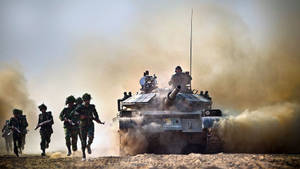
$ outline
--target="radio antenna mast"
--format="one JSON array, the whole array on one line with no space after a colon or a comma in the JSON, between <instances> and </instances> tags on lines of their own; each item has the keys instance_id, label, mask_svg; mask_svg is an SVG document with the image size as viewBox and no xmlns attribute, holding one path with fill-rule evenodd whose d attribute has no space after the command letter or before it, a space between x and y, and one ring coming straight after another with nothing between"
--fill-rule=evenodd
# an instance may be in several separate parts
<instances>
[{"instance_id":1,"label":"radio antenna mast","mask_svg":"<svg viewBox=\"0 0 300 169\"><path fill-rule=\"evenodd\" d=\"M191 23L190 38L190 76L192 76L192 29L193 25L192 27L193 15L193 9L192 7L191 16Z\"/></svg>"}]
</instances>

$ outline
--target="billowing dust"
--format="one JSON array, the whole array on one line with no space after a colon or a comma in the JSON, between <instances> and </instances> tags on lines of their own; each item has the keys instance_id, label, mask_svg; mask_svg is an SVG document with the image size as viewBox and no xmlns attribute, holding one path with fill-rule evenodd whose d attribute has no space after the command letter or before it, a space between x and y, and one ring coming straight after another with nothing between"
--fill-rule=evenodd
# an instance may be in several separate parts
<instances>
[{"instance_id":1,"label":"billowing dust","mask_svg":"<svg viewBox=\"0 0 300 169\"><path fill-rule=\"evenodd\" d=\"M240 114L236 116L230 116L221 122L219 133L225 144L225 152L236 152L259 153L300 153L300 144L299 146L300 138L300 122L299 124L300 116L300 110L299 104L295 104L286 102L260 108L252 111L246 110Z\"/></svg>"},{"instance_id":2,"label":"billowing dust","mask_svg":"<svg viewBox=\"0 0 300 169\"><path fill-rule=\"evenodd\" d=\"M96 36L95 37L83 36L81 40L74 43L73 59L61 67L57 66L55 70L45 70L44 77L38 80L45 82L32 88L30 92L39 93L35 90L44 91L43 95L48 96L48 103L55 103L52 107L57 110L62 110L63 103L66 96L74 93L80 95L86 92L90 92L103 120L108 124L117 113L117 107L116 100L122 97L123 91L130 91L134 93L139 91L139 79L145 70L150 70L150 74L155 73L158 77L159 86L165 87L176 66L181 65L185 71L188 70L189 32L189 16L190 8L194 7L194 33L192 87L199 90L208 90L214 102L214 107L223 109L227 116L221 123L220 132L224 139L226 151L233 152L299 152L299 125L300 81L299 74L300 70L299 25L298 18L299 12L297 5L291 9L280 2L269 4L260 4L258 11L266 32L261 32L255 36L264 35L259 37L262 41L255 38L242 17L229 9L213 3L194 2L182 4L171 9L160 8L154 13L146 6L141 5L143 13L137 17L137 22L132 24L132 29L126 31L126 35L109 39ZM0 96L1 112L1 118L8 118L7 113L15 106L20 106L30 112L33 104L27 97L24 79L19 73L11 73L4 70L1 74L1 92ZM104 128L97 126L94 146L97 154L109 153L118 146L117 125L112 124ZM121 140L122 144L132 145L134 151L139 151L145 145L136 143L136 141L147 144L143 138L137 139L139 133L128 132L126 136L132 136L133 140ZM16 82L8 80L10 76L16 76ZM62 127L55 122L56 128L62 132ZM58 142L63 143L64 139L60 137ZM58 116L59 111L55 111L53 115ZM57 92L65 95L57 96ZM19 91L16 95L14 91Z\"/></svg>"},{"instance_id":3,"label":"billowing dust","mask_svg":"<svg viewBox=\"0 0 300 169\"><path fill-rule=\"evenodd\" d=\"M26 140L33 145L38 145L34 147L39 147L39 136L37 132L32 132L36 124L37 115L34 101L29 98L29 92L26 86L26 81L23 75L19 70L12 67L7 67L0 70L0 82L1 80L0 87L0 123L2 127L6 120L9 120L13 116L12 111L15 108L22 109L24 113L27 117L29 125L28 127L29 133L27 137L30 137L30 141ZM1 151L4 150L5 142L4 144L4 139L0 139L0 147ZM26 149L25 152L29 152Z\"/></svg>"}]
</instances>

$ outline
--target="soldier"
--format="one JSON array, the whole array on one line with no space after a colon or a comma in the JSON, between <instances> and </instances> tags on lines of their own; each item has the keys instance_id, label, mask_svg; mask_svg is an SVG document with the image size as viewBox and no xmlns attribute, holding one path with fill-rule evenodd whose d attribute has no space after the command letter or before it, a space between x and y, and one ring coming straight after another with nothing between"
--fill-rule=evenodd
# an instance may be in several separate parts
<instances>
[{"instance_id":1,"label":"soldier","mask_svg":"<svg viewBox=\"0 0 300 169\"><path fill-rule=\"evenodd\" d=\"M41 112L41 114L39 114L38 123L36 128L35 129L35 130L39 128L40 128L41 141L40 146L42 151L41 155L43 156L47 155L45 153L45 149L47 149L51 140L51 135L53 132L52 125L54 124L53 117L51 111L48 111L47 113L47 106L43 104L42 104L38 107Z\"/></svg>"},{"instance_id":2,"label":"soldier","mask_svg":"<svg viewBox=\"0 0 300 169\"><path fill-rule=\"evenodd\" d=\"M5 140L7 153L10 153L12 150L12 144L13 140L12 135L12 131L9 126L9 120L6 120L6 122L2 130L2 138L3 136Z\"/></svg>"},{"instance_id":3,"label":"soldier","mask_svg":"<svg viewBox=\"0 0 300 169\"><path fill-rule=\"evenodd\" d=\"M85 93L82 98L84 102L84 104L83 105L76 108L72 113L73 114L78 114L80 118L80 126L81 142L82 146L83 160L87 159L86 158L85 149L87 148L89 154L91 154L91 145L93 141L94 137L94 125L93 120L100 124L104 124L104 123L100 121L98 114L96 110L95 105L91 104L90 103L91 97L89 94ZM86 141L88 136L88 144Z\"/></svg>"},{"instance_id":4,"label":"soldier","mask_svg":"<svg viewBox=\"0 0 300 169\"><path fill-rule=\"evenodd\" d=\"M73 115L71 111L72 117L72 121L76 124L77 128L77 132L80 139L81 139L80 129L79 126L80 122L80 118L79 113L75 112L73 113ZM79 108L81 105L82 107L83 101L81 97L78 97L76 100L76 106L75 106L76 108L74 110L77 108Z\"/></svg>"},{"instance_id":5,"label":"soldier","mask_svg":"<svg viewBox=\"0 0 300 169\"><path fill-rule=\"evenodd\" d=\"M22 147L22 140L20 128L21 124L21 120L19 118L20 113L21 115L21 110L17 109L15 109L14 108L13 113L14 116L10 119L9 124L10 129L12 129L13 133L14 152L18 158L19 156L19 152L22 152L21 145Z\"/></svg>"},{"instance_id":6,"label":"soldier","mask_svg":"<svg viewBox=\"0 0 300 169\"><path fill-rule=\"evenodd\" d=\"M20 126L21 135L22 141L22 150L24 150L25 142L27 131L28 123L26 117L26 115L23 115L23 111L20 111L20 115L19 116L21 125Z\"/></svg>"},{"instance_id":7,"label":"soldier","mask_svg":"<svg viewBox=\"0 0 300 169\"><path fill-rule=\"evenodd\" d=\"M60 114L59 118L60 118L61 121L64 121L65 136L66 144L68 151L67 156L70 156L71 154L71 138L72 140L72 149L73 151L77 151L77 143L79 131L79 125L77 122L73 122L73 117L71 116L71 112L76 108L74 104L76 100L74 96L69 96L68 98L67 96L66 103L67 107L64 108Z\"/></svg>"},{"instance_id":8,"label":"soldier","mask_svg":"<svg viewBox=\"0 0 300 169\"><path fill-rule=\"evenodd\" d=\"M186 91L190 85L191 83L192 78L191 77L188 72L182 72L182 68L179 66L178 65L175 69L175 74L172 76L170 82L169 80L169 85L173 85L172 86L173 89L177 87L177 86L181 86L181 91Z\"/></svg>"},{"instance_id":9,"label":"soldier","mask_svg":"<svg viewBox=\"0 0 300 169\"><path fill-rule=\"evenodd\" d=\"M155 74L152 76L149 75L149 71L147 69L144 73L144 75L140 80L140 84L142 88L139 90L146 92L144 93L148 93L157 88L157 83Z\"/></svg>"}]
</instances>

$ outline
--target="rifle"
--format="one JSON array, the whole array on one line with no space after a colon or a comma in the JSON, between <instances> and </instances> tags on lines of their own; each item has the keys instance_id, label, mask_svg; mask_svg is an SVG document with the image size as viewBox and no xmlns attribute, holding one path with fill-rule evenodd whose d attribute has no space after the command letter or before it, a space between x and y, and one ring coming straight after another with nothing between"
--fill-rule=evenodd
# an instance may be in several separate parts
<instances>
[{"instance_id":1,"label":"rifle","mask_svg":"<svg viewBox=\"0 0 300 169\"><path fill-rule=\"evenodd\" d=\"M72 120L65 118L65 122L66 121L73 126L75 126L77 124L72 121Z\"/></svg>"},{"instance_id":2,"label":"rifle","mask_svg":"<svg viewBox=\"0 0 300 169\"><path fill-rule=\"evenodd\" d=\"M11 128L16 131L20 134L21 132L19 129L13 126Z\"/></svg>"},{"instance_id":3,"label":"rifle","mask_svg":"<svg viewBox=\"0 0 300 169\"><path fill-rule=\"evenodd\" d=\"M50 120L47 120L38 124L35 129L36 130L43 125L44 125L51 122L52 120L53 119L48 119Z\"/></svg>"}]
</instances>

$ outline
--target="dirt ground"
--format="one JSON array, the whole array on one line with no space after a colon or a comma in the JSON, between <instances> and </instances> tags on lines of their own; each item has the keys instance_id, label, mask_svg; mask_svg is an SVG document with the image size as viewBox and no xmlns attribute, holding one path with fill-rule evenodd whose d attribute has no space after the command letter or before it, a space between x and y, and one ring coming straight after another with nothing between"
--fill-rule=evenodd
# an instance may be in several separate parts
<instances>
[{"instance_id":1,"label":"dirt ground","mask_svg":"<svg viewBox=\"0 0 300 169\"><path fill-rule=\"evenodd\" d=\"M14 156L0 156L0 169L13 168L41 168L45 169L52 168L108 168L153 168L151 169L160 168L177 168L181 169L190 168L204 168L208 169L229 168L300 168L300 154L295 155L277 154L225 154L221 153L219 154L212 154L208 155L200 154L178 155L165 155L143 154L134 156L118 157L104 157L90 158L86 161L81 161L81 157L64 157L59 155L57 156L50 155L46 157L41 157L37 155L23 155L18 158Z\"/></svg>"},{"instance_id":2,"label":"dirt ground","mask_svg":"<svg viewBox=\"0 0 300 169\"><path fill-rule=\"evenodd\" d=\"M53 156L41 157L37 155L24 155L18 158L13 156L0 156L0 169L13 168L41 168L45 169L52 168L69 168L67 169L76 168L153 168L178 168L182 169L187 168L204 168L208 169L225 168L300 168L300 155L272 154L225 154L221 153L219 154L214 154L208 155L200 154L178 155L165 155L143 154L134 156L120 157L104 157L90 158L86 161L81 161L81 157L63 157L59 156L57 157Z\"/></svg>"}]
</instances>

